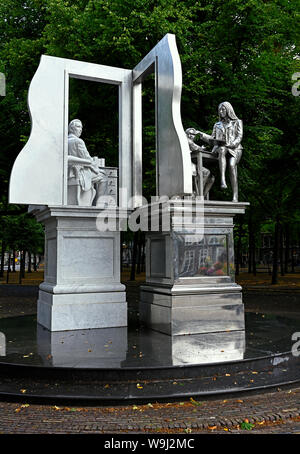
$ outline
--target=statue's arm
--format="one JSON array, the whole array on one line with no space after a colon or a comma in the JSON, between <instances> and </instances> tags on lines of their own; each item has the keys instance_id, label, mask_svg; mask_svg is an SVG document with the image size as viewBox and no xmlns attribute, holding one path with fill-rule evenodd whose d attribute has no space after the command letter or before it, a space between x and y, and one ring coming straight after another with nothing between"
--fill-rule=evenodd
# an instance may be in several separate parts
<instances>
[{"instance_id":1,"label":"statue's arm","mask_svg":"<svg viewBox=\"0 0 300 454\"><path fill-rule=\"evenodd\" d=\"M243 136L243 125L242 120L238 120L237 125L236 133L236 137L233 142L232 141L231 147L234 148L238 147L241 143Z\"/></svg>"},{"instance_id":2,"label":"statue's arm","mask_svg":"<svg viewBox=\"0 0 300 454\"><path fill-rule=\"evenodd\" d=\"M211 139L215 139L216 137L216 127L214 124L213 130L211 135L198 131L199 134L201 139L205 142L209 144L211 144Z\"/></svg>"},{"instance_id":3,"label":"statue's arm","mask_svg":"<svg viewBox=\"0 0 300 454\"><path fill-rule=\"evenodd\" d=\"M70 155L68 157L68 163L71 164L78 164L87 165L91 165L91 161L90 159L86 159Z\"/></svg>"}]
</instances>

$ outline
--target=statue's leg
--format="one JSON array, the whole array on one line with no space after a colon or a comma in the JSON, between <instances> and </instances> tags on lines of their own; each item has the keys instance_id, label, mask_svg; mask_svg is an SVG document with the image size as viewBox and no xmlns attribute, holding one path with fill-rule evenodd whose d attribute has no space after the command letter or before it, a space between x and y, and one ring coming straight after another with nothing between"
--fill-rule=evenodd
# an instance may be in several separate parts
<instances>
[{"instance_id":1,"label":"statue's leg","mask_svg":"<svg viewBox=\"0 0 300 454\"><path fill-rule=\"evenodd\" d=\"M219 165L221 180L221 187L222 189L226 189L227 188L225 176L226 168L226 157L227 151L226 147L218 147L218 153Z\"/></svg>"},{"instance_id":2,"label":"statue's leg","mask_svg":"<svg viewBox=\"0 0 300 454\"><path fill-rule=\"evenodd\" d=\"M237 202L238 200L238 187L237 168L237 160L235 157L231 157L229 163L229 169L231 184L233 194L233 198L232 200L233 202Z\"/></svg>"},{"instance_id":3,"label":"statue's leg","mask_svg":"<svg viewBox=\"0 0 300 454\"><path fill-rule=\"evenodd\" d=\"M203 186L204 188L210 176L210 172L207 168L203 167L202 168L203 182Z\"/></svg>"},{"instance_id":4,"label":"statue's leg","mask_svg":"<svg viewBox=\"0 0 300 454\"><path fill-rule=\"evenodd\" d=\"M194 183L195 194L197 197L200 193L199 186L199 179L198 175L197 175L193 177Z\"/></svg>"},{"instance_id":5,"label":"statue's leg","mask_svg":"<svg viewBox=\"0 0 300 454\"><path fill-rule=\"evenodd\" d=\"M204 197L206 197L213 185L215 181L215 177L213 175L209 177L204 187Z\"/></svg>"},{"instance_id":6,"label":"statue's leg","mask_svg":"<svg viewBox=\"0 0 300 454\"><path fill-rule=\"evenodd\" d=\"M95 184L96 193L95 202L96 207L99 203L104 202L104 199L101 199L102 197L107 195L107 192L108 180L106 177L101 180Z\"/></svg>"}]
</instances>

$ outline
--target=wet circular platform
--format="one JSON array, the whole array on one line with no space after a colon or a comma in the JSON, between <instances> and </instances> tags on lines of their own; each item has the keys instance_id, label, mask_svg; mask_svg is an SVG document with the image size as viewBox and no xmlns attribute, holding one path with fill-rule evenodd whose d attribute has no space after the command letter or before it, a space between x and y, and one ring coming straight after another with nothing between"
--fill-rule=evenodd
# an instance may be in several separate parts
<instances>
[{"instance_id":1,"label":"wet circular platform","mask_svg":"<svg viewBox=\"0 0 300 454\"><path fill-rule=\"evenodd\" d=\"M259 313L246 313L246 331L231 331L219 333L178 336L172 337L131 323L128 328L114 328L56 332L50 332L37 324L35 316L12 317L0 320L0 395L60 399L58 398L111 401L121 401L159 399L227 393L257 389L295 383L300 380L300 361L294 333L300 333L300 320Z\"/></svg>"}]
</instances>

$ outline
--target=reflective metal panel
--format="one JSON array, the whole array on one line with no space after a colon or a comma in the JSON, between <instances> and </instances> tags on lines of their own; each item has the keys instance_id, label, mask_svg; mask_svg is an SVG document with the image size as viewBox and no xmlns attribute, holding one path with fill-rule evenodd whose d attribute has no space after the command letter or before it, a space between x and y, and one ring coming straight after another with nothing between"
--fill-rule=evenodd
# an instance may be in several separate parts
<instances>
[{"instance_id":1,"label":"reflective metal panel","mask_svg":"<svg viewBox=\"0 0 300 454\"><path fill-rule=\"evenodd\" d=\"M175 233L173 235L174 248L176 248L177 254L178 265L176 278L181 277L204 276L228 276L228 258L227 235L201 235L198 240L197 235L193 234L189 235L189 234L182 235Z\"/></svg>"},{"instance_id":2,"label":"reflective metal panel","mask_svg":"<svg viewBox=\"0 0 300 454\"><path fill-rule=\"evenodd\" d=\"M151 72L155 72L156 82L155 86L156 96L156 129L157 163L157 195L171 197L175 195L192 194L192 169L189 146L182 124L180 109L182 78L181 63L176 44L175 35L167 34L145 57L133 70L133 81L134 87L133 113L134 117L133 121L134 129L133 145L134 165L134 188L138 197L135 205L141 204L142 183L140 170L142 165L142 141L140 132L141 124L141 84L144 78Z\"/></svg>"}]
</instances>

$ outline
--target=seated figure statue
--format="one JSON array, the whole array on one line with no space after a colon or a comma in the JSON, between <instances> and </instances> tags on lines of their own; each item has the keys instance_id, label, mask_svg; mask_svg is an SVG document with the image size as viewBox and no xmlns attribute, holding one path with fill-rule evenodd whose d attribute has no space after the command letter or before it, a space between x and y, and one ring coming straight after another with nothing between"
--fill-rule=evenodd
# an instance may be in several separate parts
<instances>
[{"instance_id":1,"label":"seated figure statue","mask_svg":"<svg viewBox=\"0 0 300 454\"><path fill-rule=\"evenodd\" d=\"M243 148L241 144L243 133L243 125L241 120L236 115L231 104L228 102L222 102L218 107L219 121L215 124L211 135L206 134L198 131L201 139L213 146L212 153L218 156L221 180L221 189L227 189L225 175L227 164L227 158L229 161L229 172L233 196L233 202L238 202L238 189L237 166L241 158Z\"/></svg>"},{"instance_id":2,"label":"seated figure statue","mask_svg":"<svg viewBox=\"0 0 300 454\"><path fill-rule=\"evenodd\" d=\"M199 132L193 128L188 128L185 132L187 136L190 150L192 154L193 152L197 157L197 161L196 165L192 160L192 168L193 182L194 192L197 196L201 195L201 191L200 186L201 182L200 177L202 171L203 187L203 196L206 197L214 183L215 177L211 174L210 170L206 168L202 165L202 160L198 158L200 158L200 152L205 150L205 148L196 144L194 141L195 137Z\"/></svg>"},{"instance_id":3,"label":"seated figure statue","mask_svg":"<svg viewBox=\"0 0 300 454\"><path fill-rule=\"evenodd\" d=\"M96 205L101 201L101 197L107 193L107 176L105 170L99 168L99 158L95 157L91 157L86 147L84 142L80 137L82 130L82 124L80 120L74 119L69 123L68 134L68 204L72 205L89 206Z\"/></svg>"}]
</instances>

